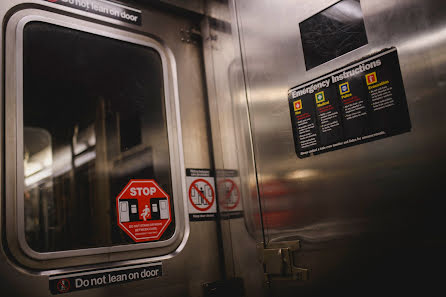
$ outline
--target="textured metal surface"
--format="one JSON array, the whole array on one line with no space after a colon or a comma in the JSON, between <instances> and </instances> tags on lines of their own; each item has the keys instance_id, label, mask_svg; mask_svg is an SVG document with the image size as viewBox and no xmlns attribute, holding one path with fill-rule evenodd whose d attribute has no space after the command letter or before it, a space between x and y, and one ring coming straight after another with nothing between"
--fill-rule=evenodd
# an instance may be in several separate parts
<instances>
[{"instance_id":1,"label":"textured metal surface","mask_svg":"<svg viewBox=\"0 0 446 297\"><path fill-rule=\"evenodd\" d=\"M196 25L194 20L160 10L143 10L143 26L140 27L62 7L42 1L26 1L31 4L23 5L15 9L22 9L30 6L35 9L49 10L74 17L72 22L77 25L97 27L97 22L113 31L112 27L123 30L129 30L134 33L154 37L169 48L176 61L177 76L173 78L178 81L179 106L183 133L184 167L207 168L211 166L209 147L206 103L204 93L201 49L195 45L178 42L180 29ZM176 247L180 252L164 259L163 277L159 279L135 282L119 286L106 287L82 292L82 296L146 296L149 291L151 296L198 296L202 294L201 283L220 280L216 226L215 222L191 222L189 240ZM157 252L144 250L124 254L114 253L84 257L75 257L62 260L36 262L22 257L21 264L10 253L17 255L21 253L17 245L8 246L6 238L2 236L2 248L0 254L0 290L4 296L50 296L47 273L75 271L84 268L104 268L112 266L153 261L171 251L166 250ZM23 4L25 1L8 0L0 3L0 15L6 24L5 15L11 13L10 9L19 4ZM3 195L1 205L1 229L4 230L4 215L7 211ZM2 193L11 189L11 185L2 183ZM4 159L2 159L2 174L9 175L4 170ZM33 265L33 270L28 268Z\"/></svg>"},{"instance_id":2,"label":"textured metal surface","mask_svg":"<svg viewBox=\"0 0 446 297\"><path fill-rule=\"evenodd\" d=\"M397 1L361 0L368 40L367 45L310 70L306 71L298 24L302 21L336 2L332 0L290 1L236 1L242 44L242 49L261 201L266 242L297 239L301 240L303 250L295 255L298 264L311 270L311 280L307 283L274 283L272 295L317 296L343 288L344 295L358 295L388 292L429 291L439 285L439 275L418 273L422 271L432 271L446 263L441 251L446 245L443 234L446 222L443 212L445 208L443 184L445 164L446 101L442 99L446 90L446 27L445 18L446 4L440 0L417 1L411 0ZM317 77L362 57L391 46L397 47L413 129L409 133L301 160L295 155L286 91L291 87Z\"/></svg>"}]
</instances>

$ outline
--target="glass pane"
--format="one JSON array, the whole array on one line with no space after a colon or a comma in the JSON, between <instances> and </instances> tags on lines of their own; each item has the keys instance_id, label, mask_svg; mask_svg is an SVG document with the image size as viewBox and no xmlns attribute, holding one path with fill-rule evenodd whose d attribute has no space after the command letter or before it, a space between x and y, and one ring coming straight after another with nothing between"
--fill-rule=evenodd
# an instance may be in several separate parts
<instances>
[{"instance_id":1,"label":"glass pane","mask_svg":"<svg viewBox=\"0 0 446 297\"><path fill-rule=\"evenodd\" d=\"M343 0L300 23L300 29L305 59L306 69L308 70L360 47L368 43L362 12L360 4L360 0Z\"/></svg>"},{"instance_id":2,"label":"glass pane","mask_svg":"<svg viewBox=\"0 0 446 297\"><path fill-rule=\"evenodd\" d=\"M153 49L79 31L40 22L31 22L24 29L24 95L23 102L24 136L25 229L27 242L35 251L44 252L132 244L133 240L117 226L116 197L131 179L153 179L172 197L167 131L164 104L162 63L159 54ZM175 226L172 205L172 222L160 240L166 240L174 234ZM122 205L128 214L130 206Z\"/></svg>"}]
</instances>

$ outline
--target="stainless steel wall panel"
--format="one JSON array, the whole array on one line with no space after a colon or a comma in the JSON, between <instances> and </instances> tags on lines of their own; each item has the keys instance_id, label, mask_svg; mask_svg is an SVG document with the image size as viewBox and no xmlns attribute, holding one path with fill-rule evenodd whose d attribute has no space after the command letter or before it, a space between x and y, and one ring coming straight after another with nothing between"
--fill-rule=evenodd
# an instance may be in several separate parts
<instances>
[{"instance_id":1,"label":"stainless steel wall panel","mask_svg":"<svg viewBox=\"0 0 446 297\"><path fill-rule=\"evenodd\" d=\"M183 9L184 9L197 13L204 14L205 8L205 0L186 0L188 1L182 0L132 0L141 4L154 4L159 3L171 5L178 8Z\"/></svg>"},{"instance_id":2,"label":"stainless steel wall panel","mask_svg":"<svg viewBox=\"0 0 446 297\"><path fill-rule=\"evenodd\" d=\"M444 97L445 9L445 1L390 1L360 0L369 44L306 72L298 23L338 1L264 1L235 1L239 20L254 148L266 238L267 242L294 239L302 240L303 251L296 254L297 261L311 270L311 281L307 283L294 283L292 291L289 284L275 284L276 294L288 294L292 297L299 292L317 296L335 288L354 289L362 286L370 287L375 275L381 276L371 291L376 292L388 285L393 290L401 289L405 280L418 281L415 289L421 289L428 281L427 277L410 275L409 269L420 270L424 265L433 269L435 259L444 264L445 260L439 251L446 246L441 231L446 223L438 209L444 209L441 186L444 173L446 143L442 137L445 132L445 101L440 99ZM304 159L298 159L295 153L287 97L288 89L336 69L367 55L394 45L398 50L412 125L412 132L397 136ZM407 258L415 254L419 255L412 261Z\"/></svg>"}]
</instances>

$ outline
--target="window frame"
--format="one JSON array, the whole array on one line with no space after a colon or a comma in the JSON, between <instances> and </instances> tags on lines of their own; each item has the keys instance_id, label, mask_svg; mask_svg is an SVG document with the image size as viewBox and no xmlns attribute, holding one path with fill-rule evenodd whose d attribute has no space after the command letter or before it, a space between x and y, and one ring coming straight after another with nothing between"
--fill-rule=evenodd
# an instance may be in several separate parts
<instances>
[{"instance_id":1,"label":"window frame","mask_svg":"<svg viewBox=\"0 0 446 297\"><path fill-rule=\"evenodd\" d=\"M185 191L185 171L182 142L176 62L173 54L169 48L159 40L135 33L103 26L58 14L34 9L24 9L11 16L6 25L5 52L5 135L5 174L6 222L6 238L11 251L18 247L28 257L34 260L47 260L113 253L119 253L149 249L168 248L170 253L166 257L171 257L176 254L184 247L189 235L189 222L187 214L187 201ZM24 197L23 130L23 47L24 28L27 24L33 22L41 22L134 44L146 47L155 50L161 57L163 75L164 97L164 102L167 130L172 188L172 198L176 225L174 234L168 239L163 241L69 250L49 252L37 252L28 245L25 236L24 211ZM156 257L167 253L162 249Z\"/></svg>"}]
</instances>

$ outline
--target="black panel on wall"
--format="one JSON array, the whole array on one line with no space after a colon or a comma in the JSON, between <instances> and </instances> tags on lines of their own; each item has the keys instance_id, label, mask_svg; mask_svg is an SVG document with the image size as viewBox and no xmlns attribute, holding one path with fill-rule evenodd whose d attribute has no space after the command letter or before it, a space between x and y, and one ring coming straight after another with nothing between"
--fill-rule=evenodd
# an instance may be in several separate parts
<instances>
[{"instance_id":1,"label":"black panel on wall","mask_svg":"<svg viewBox=\"0 0 446 297\"><path fill-rule=\"evenodd\" d=\"M305 59L306 69L309 70L315 67L358 48L368 43L363 16L360 4L360 0L344 0L337 3L309 18L299 24L303 48Z\"/></svg>"}]
</instances>

